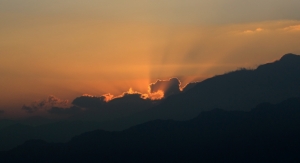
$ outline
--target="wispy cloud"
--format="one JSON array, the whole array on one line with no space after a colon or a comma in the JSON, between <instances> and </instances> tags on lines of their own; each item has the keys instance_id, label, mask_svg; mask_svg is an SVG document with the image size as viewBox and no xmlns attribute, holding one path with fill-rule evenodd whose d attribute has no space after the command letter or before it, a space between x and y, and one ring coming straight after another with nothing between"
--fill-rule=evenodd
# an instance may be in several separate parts
<instances>
[{"instance_id":1,"label":"wispy cloud","mask_svg":"<svg viewBox=\"0 0 300 163\"><path fill-rule=\"evenodd\" d=\"M251 34L263 31L265 29L259 28L254 29L256 30L247 30L242 33L248 34Z\"/></svg>"},{"instance_id":2,"label":"wispy cloud","mask_svg":"<svg viewBox=\"0 0 300 163\"><path fill-rule=\"evenodd\" d=\"M295 25L289 26L284 28L284 30L289 31L300 31L300 23L299 25Z\"/></svg>"}]
</instances>

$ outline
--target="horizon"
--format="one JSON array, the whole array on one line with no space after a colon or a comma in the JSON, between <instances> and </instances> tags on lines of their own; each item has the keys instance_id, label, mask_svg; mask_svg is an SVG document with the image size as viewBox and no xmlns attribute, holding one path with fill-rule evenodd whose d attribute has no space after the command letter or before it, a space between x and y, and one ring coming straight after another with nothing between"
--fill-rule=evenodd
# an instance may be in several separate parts
<instances>
[{"instance_id":1,"label":"horizon","mask_svg":"<svg viewBox=\"0 0 300 163\"><path fill-rule=\"evenodd\" d=\"M236 68L236 69L219 74L216 74L210 77L204 79L200 81L193 81L183 86L179 78L173 77L166 79L158 79L154 82L148 84L147 92L139 92L135 90L131 87L126 91L125 91L120 94L116 95L107 93L100 95L95 95L85 94L79 95L71 99L61 99L53 95L49 95L43 99L38 99L34 101L29 102L20 106L19 110L23 116L18 116L6 114L6 110L0 110L0 119L7 119L24 120L37 117L49 119L58 120L68 119L68 116L64 117L50 115L56 112L71 110L74 108L79 109L90 109L89 103L94 103L91 101L84 101L85 104L74 102L79 99L84 98L93 99L105 103L109 103L116 100L121 99L126 99L126 97L138 97L139 99L147 101L148 100L155 102L157 101L161 101L169 96L180 93L184 93L185 88L189 89L194 88L194 84L202 83L200 82L219 76L221 76L243 70L256 70L260 66L269 64L274 63L280 61L285 56L293 55L300 56L300 55L292 53L286 53L279 58L271 62L260 64L256 67L247 68L245 67ZM96 109L100 109L102 107L98 105ZM130 101L128 98L128 102L135 103L135 101ZM165 94L169 91L173 92L170 94ZM189 88L187 88L189 84L193 85ZM55 110L57 108L60 110ZM152 107L156 105L150 106Z\"/></svg>"}]
</instances>

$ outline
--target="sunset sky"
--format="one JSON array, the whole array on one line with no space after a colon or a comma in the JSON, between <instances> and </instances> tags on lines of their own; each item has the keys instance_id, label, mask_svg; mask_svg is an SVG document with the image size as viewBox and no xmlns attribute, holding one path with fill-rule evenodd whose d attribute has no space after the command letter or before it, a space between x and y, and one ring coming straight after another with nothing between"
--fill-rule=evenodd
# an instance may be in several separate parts
<instances>
[{"instance_id":1,"label":"sunset sky","mask_svg":"<svg viewBox=\"0 0 300 163\"><path fill-rule=\"evenodd\" d=\"M44 99L51 95L63 100L72 100L77 97L86 94L97 96L107 93L117 96L130 89L147 94L149 84L159 79L168 79L172 77L177 77L182 81L182 86L193 81L200 81L206 78L243 67L254 68L260 64L276 60L286 53L300 54L300 23L299 0L155 0L47 0L0 0L0 114L14 115L23 114L21 107L25 104Z\"/></svg>"}]
</instances>

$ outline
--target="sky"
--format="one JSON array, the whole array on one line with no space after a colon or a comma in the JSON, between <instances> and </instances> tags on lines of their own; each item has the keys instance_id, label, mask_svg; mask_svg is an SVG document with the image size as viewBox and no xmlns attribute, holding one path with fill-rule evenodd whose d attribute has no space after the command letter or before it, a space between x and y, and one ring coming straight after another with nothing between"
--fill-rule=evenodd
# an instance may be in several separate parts
<instances>
[{"instance_id":1,"label":"sky","mask_svg":"<svg viewBox=\"0 0 300 163\"><path fill-rule=\"evenodd\" d=\"M84 1L78 0L0 0L0 116L4 114L11 116L24 114L21 109L23 105L54 96L64 101L73 99L84 94L99 96L108 93L117 96L130 89L144 93L149 93L149 85L158 79L165 80L176 76L181 82L181 86L194 81L200 81L212 76L234 70L242 67L254 68L261 64L277 60L286 53L300 54L300 25L299 0L183 0L88 0Z\"/></svg>"}]
</instances>

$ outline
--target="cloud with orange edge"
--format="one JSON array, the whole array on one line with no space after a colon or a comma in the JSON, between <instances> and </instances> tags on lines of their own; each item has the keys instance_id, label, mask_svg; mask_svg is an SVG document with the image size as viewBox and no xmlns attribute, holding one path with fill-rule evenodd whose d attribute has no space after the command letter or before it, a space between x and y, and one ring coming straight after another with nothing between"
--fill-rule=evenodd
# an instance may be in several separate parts
<instances>
[{"instance_id":1,"label":"cloud with orange edge","mask_svg":"<svg viewBox=\"0 0 300 163\"><path fill-rule=\"evenodd\" d=\"M127 91L118 96L115 96L109 93L99 96L95 96L88 94L84 94L81 96L74 99L71 104L66 100L61 100L54 96L49 96L47 99L33 102L31 105L25 105L21 108L28 113L33 113L42 110L46 111L52 115L64 116L86 114L92 114L99 113L100 116L107 114L116 114L114 113L107 113L109 112L122 111L123 108L127 108L123 111L128 112L134 112L134 110L145 109L149 108L155 105L162 99L174 94L181 93L181 87L180 89L181 82L176 78L171 78L167 80L157 80L156 82L149 84L149 89L147 93L143 93L136 91L131 88Z\"/></svg>"},{"instance_id":2,"label":"cloud with orange edge","mask_svg":"<svg viewBox=\"0 0 300 163\"><path fill-rule=\"evenodd\" d=\"M164 92L161 90L159 90L153 93L150 93L148 97L149 99L154 100L162 100L160 99L164 98Z\"/></svg>"},{"instance_id":3,"label":"cloud with orange edge","mask_svg":"<svg viewBox=\"0 0 300 163\"><path fill-rule=\"evenodd\" d=\"M155 82L150 84L149 87L149 93L151 94L156 93L155 96L159 95L163 95L163 97L167 97L171 95L176 94L181 92L181 88L180 87L181 83L178 78L171 78L168 80L158 80Z\"/></svg>"}]
</instances>

